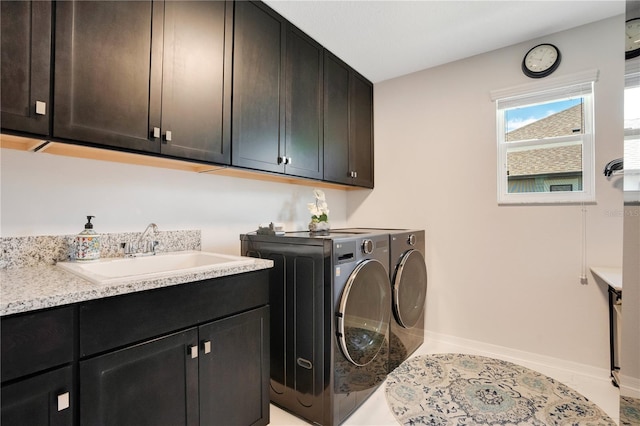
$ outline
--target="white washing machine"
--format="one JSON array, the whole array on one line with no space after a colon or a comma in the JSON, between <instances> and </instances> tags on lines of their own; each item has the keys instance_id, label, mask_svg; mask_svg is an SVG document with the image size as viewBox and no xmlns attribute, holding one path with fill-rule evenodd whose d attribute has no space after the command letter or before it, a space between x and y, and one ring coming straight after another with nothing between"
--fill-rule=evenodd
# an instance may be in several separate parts
<instances>
[{"instance_id":1,"label":"white washing machine","mask_svg":"<svg viewBox=\"0 0 640 426\"><path fill-rule=\"evenodd\" d=\"M389 370L389 324L391 320L391 285L389 279L389 237L387 233L332 232L326 235L311 234L307 232L293 232L278 237L252 234L240 235L242 255L271 259L275 266L270 271L270 307L271 401L286 410L316 424L330 426L340 424L362 404L384 380Z\"/></svg>"}]
</instances>

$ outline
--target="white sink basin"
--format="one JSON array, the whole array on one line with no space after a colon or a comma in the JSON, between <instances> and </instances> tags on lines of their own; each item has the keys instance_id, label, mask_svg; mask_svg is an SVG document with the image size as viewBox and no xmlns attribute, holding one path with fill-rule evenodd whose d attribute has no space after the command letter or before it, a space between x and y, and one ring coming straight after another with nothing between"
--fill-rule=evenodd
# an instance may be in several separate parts
<instances>
[{"instance_id":1,"label":"white sink basin","mask_svg":"<svg viewBox=\"0 0 640 426\"><path fill-rule=\"evenodd\" d=\"M200 272L221 268L247 265L253 263L254 259L246 257L212 253L199 251L181 251L141 257L121 258L107 258L94 261L58 262L57 265L81 277L98 284L114 283L133 280L171 277L182 274Z\"/></svg>"}]
</instances>

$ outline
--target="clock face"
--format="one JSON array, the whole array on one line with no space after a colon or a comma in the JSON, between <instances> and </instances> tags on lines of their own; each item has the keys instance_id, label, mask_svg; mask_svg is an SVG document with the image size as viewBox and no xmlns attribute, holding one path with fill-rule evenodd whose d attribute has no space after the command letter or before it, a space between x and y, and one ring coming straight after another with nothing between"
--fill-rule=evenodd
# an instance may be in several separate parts
<instances>
[{"instance_id":1,"label":"clock face","mask_svg":"<svg viewBox=\"0 0 640 426\"><path fill-rule=\"evenodd\" d=\"M522 67L523 72L529 77L538 78L547 76L557 69L560 63L561 56L559 50L554 45L548 44L541 44L534 47L528 51L523 60Z\"/></svg>"},{"instance_id":2,"label":"clock face","mask_svg":"<svg viewBox=\"0 0 640 426\"><path fill-rule=\"evenodd\" d=\"M633 18L635 19L628 20L625 25L625 58L630 59L640 55L640 18Z\"/></svg>"}]
</instances>

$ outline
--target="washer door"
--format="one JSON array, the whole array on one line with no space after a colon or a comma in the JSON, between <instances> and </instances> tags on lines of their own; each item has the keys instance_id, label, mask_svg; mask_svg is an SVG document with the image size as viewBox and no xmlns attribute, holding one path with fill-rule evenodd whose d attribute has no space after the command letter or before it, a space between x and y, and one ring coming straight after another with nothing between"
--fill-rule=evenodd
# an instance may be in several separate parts
<instances>
[{"instance_id":1,"label":"washer door","mask_svg":"<svg viewBox=\"0 0 640 426\"><path fill-rule=\"evenodd\" d=\"M374 359L387 340L390 317L391 296L390 283L387 272L380 262L372 259L360 263L350 275L343 290L337 314L338 320L338 338L343 353L348 360L358 366L365 366Z\"/></svg>"},{"instance_id":2,"label":"washer door","mask_svg":"<svg viewBox=\"0 0 640 426\"><path fill-rule=\"evenodd\" d=\"M409 250L402 257L397 267L393 282L393 311L397 321L403 328L411 328L415 326L419 320L424 309L427 287L427 275L425 262L424 258L420 252L416 250Z\"/></svg>"}]
</instances>

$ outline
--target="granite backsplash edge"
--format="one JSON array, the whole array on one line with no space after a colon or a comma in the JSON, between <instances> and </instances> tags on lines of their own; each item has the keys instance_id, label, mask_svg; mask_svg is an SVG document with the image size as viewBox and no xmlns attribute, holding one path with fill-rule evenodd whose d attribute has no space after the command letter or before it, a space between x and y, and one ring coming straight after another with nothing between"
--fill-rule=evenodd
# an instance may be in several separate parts
<instances>
[{"instance_id":1,"label":"granite backsplash edge","mask_svg":"<svg viewBox=\"0 0 640 426\"><path fill-rule=\"evenodd\" d=\"M0 238L0 269L6 269L47 265L53 265L57 262L70 260L73 254L76 235L46 235L44 236L7 237ZM176 230L174 231L162 231L153 239L160 242L156 252L168 252L201 249L201 230ZM101 258L123 257L122 242L135 242L143 234L140 232L130 232L126 233L109 233L101 234Z\"/></svg>"}]
</instances>

